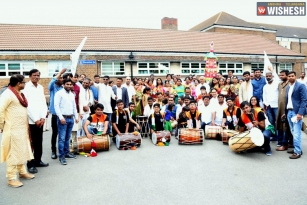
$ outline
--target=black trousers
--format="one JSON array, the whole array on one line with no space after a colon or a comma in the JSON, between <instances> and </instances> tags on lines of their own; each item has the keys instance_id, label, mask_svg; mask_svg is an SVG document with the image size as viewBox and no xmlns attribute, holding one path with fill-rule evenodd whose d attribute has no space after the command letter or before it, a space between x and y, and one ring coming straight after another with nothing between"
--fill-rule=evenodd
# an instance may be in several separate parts
<instances>
[{"instance_id":1,"label":"black trousers","mask_svg":"<svg viewBox=\"0 0 307 205\"><path fill-rule=\"evenodd\" d=\"M43 140L43 126L39 128L34 124L30 124L30 130L32 142L34 159L28 162L27 165L29 167L35 167L37 163L41 162L41 160L43 149L43 144L42 146Z\"/></svg>"},{"instance_id":2,"label":"black trousers","mask_svg":"<svg viewBox=\"0 0 307 205\"><path fill-rule=\"evenodd\" d=\"M51 144L51 148L52 152L56 153L56 152L57 148L56 150L57 137L58 133L57 118L58 118L57 115L52 115L51 123L52 131Z\"/></svg>"}]
</instances>

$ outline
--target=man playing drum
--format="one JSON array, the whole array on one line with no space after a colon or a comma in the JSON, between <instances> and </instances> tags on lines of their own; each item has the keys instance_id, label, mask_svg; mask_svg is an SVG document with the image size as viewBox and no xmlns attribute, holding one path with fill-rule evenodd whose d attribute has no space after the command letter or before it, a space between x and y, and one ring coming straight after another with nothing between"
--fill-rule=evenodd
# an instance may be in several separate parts
<instances>
[{"instance_id":1,"label":"man playing drum","mask_svg":"<svg viewBox=\"0 0 307 205\"><path fill-rule=\"evenodd\" d=\"M103 113L104 107L102 104L99 103L94 106L95 112L95 114L89 116L85 122L83 126L83 128L87 137L90 139L92 139L94 134L100 134L104 135L106 134L109 122L108 115L107 115Z\"/></svg>"},{"instance_id":2,"label":"man playing drum","mask_svg":"<svg viewBox=\"0 0 307 205\"><path fill-rule=\"evenodd\" d=\"M270 144L270 138L273 134L270 130L266 129L267 127L265 121L265 116L263 112L258 110L258 111L255 110L251 108L251 106L247 101L243 101L240 105L240 109L241 108L243 112L240 118L239 119L238 124L240 127L240 133L244 132L246 129L249 130L257 128L261 130L263 134L264 138L264 142L263 147L265 152L268 157L272 154Z\"/></svg>"},{"instance_id":3,"label":"man playing drum","mask_svg":"<svg viewBox=\"0 0 307 205\"><path fill-rule=\"evenodd\" d=\"M154 105L154 113L149 116L149 120L147 121L149 121L150 133L152 133L156 131L162 131L164 130L163 121L164 121L163 116L160 112L160 104L156 103Z\"/></svg>"},{"instance_id":4,"label":"man playing drum","mask_svg":"<svg viewBox=\"0 0 307 205\"><path fill-rule=\"evenodd\" d=\"M197 110L196 109L196 105L195 101L191 101L189 106L190 110L191 111L186 112L186 115L189 120L188 125L189 128L193 128L200 129L201 113Z\"/></svg>"},{"instance_id":5,"label":"man playing drum","mask_svg":"<svg viewBox=\"0 0 307 205\"><path fill-rule=\"evenodd\" d=\"M113 139L112 137L112 139L115 144L116 140L116 135L120 135L126 133L128 133L129 123L129 117L128 113L124 110L124 102L121 100L117 100L117 107L118 109L113 112L112 117Z\"/></svg>"},{"instance_id":6,"label":"man playing drum","mask_svg":"<svg viewBox=\"0 0 307 205\"><path fill-rule=\"evenodd\" d=\"M222 128L223 127L225 127L230 130L237 130L238 119L240 118L241 114L241 109L236 106L234 106L234 102L232 98L227 98L226 102L228 106L228 108L224 109L223 114Z\"/></svg>"}]
</instances>

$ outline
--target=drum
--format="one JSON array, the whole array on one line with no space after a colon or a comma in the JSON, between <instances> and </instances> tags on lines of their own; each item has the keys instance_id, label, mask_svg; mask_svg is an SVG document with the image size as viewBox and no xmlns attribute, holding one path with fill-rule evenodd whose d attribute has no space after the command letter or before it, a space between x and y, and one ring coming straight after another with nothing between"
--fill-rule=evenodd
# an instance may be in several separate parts
<instances>
[{"instance_id":1,"label":"drum","mask_svg":"<svg viewBox=\"0 0 307 205\"><path fill-rule=\"evenodd\" d=\"M127 133L120 135L116 135L116 147L119 149L130 149L130 148L135 146L138 147L141 145L142 139L141 134L139 133L136 135L132 133Z\"/></svg>"},{"instance_id":2,"label":"drum","mask_svg":"<svg viewBox=\"0 0 307 205\"><path fill-rule=\"evenodd\" d=\"M137 116L136 118L137 122L140 126L141 131L140 129L141 136L142 138L147 137L150 130L149 131L148 121L148 117L144 116Z\"/></svg>"},{"instance_id":3,"label":"drum","mask_svg":"<svg viewBox=\"0 0 307 205\"><path fill-rule=\"evenodd\" d=\"M231 130L225 129L227 130L223 130L222 135L222 140L223 144L228 144L229 139L233 136L239 134L239 132L232 130Z\"/></svg>"},{"instance_id":4,"label":"drum","mask_svg":"<svg viewBox=\"0 0 307 205\"><path fill-rule=\"evenodd\" d=\"M168 131L158 131L153 133L152 134L152 140L153 144L157 145L159 141L160 142L170 142L171 140L171 133Z\"/></svg>"},{"instance_id":5,"label":"drum","mask_svg":"<svg viewBox=\"0 0 307 205\"><path fill-rule=\"evenodd\" d=\"M203 130L201 129L195 129L181 128L179 131L179 136L178 143L181 144L203 144L204 134Z\"/></svg>"},{"instance_id":6,"label":"drum","mask_svg":"<svg viewBox=\"0 0 307 205\"><path fill-rule=\"evenodd\" d=\"M212 139L216 139L217 137L217 135L221 135L222 131L222 127L218 126L212 126L209 125L205 126L205 138Z\"/></svg>"},{"instance_id":7,"label":"drum","mask_svg":"<svg viewBox=\"0 0 307 205\"><path fill-rule=\"evenodd\" d=\"M90 152L92 148L92 140L91 140L85 136L81 137L78 137L76 141L73 141L72 145L71 143L71 149L75 151L73 152ZM104 135L100 136L95 135L93 138L93 140L95 143L96 144L95 151L108 151L110 146L110 139L108 135Z\"/></svg>"},{"instance_id":8,"label":"drum","mask_svg":"<svg viewBox=\"0 0 307 205\"><path fill-rule=\"evenodd\" d=\"M252 132L248 131L245 131L245 132L235 135L229 139L229 147L235 152L240 152L248 150L253 148L257 146L252 142L250 134Z\"/></svg>"}]
</instances>

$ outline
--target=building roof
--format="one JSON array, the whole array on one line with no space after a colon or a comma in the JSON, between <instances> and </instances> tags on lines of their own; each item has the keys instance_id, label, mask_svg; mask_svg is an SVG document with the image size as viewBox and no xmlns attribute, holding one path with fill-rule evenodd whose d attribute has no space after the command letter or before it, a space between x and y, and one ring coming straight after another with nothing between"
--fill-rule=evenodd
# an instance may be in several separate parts
<instances>
[{"instance_id":1,"label":"building roof","mask_svg":"<svg viewBox=\"0 0 307 205\"><path fill-rule=\"evenodd\" d=\"M216 25L231 26L249 28L259 29L263 29L263 28L256 24L255 24L248 22L245 21L232 15L222 11L223 12L218 13L215 15L197 25L190 29L190 31L201 31L206 29L212 26ZM275 29L269 28L266 30L273 30Z\"/></svg>"},{"instance_id":2,"label":"building roof","mask_svg":"<svg viewBox=\"0 0 307 205\"><path fill-rule=\"evenodd\" d=\"M197 25L190 29L190 31L201 31L211 27L215 25L226 26L241 27L255 29L267 30L271 30L276 31L276 37L302 38L306 38L307 40L307 26L306 28L302 27L297 27L278 25L261 23L247 22L241 19L229 14L225 12L220 12ZM293 36L296 35L297 37Z\"/></svg>"},{"instance_id":3,"label":"building roof","mask_svg":"<svg viewBox=\"0 0 307 205\"><path fill-rule=\"evenodd\" d=\"M307 40L307 26L306 28L302 27L282 26L284 25L265 24L263 23L253 23L253 24L265 27L266 28L270 28L276 30L276 37L280 37L297 38L306 38ZM295 35L297 36L294 36Z\"/></svg>"},{"instance_id":4,"label":"building roof","mask_svg":"<svg viewBox=\"0 0 307 205\"><path fill-rule=\"evenodd\" d=\"M195 53L205 53L209 51L209 46L212 41L214 42L214 49L216 53L228 54L263 55L264 49L268 55L291 56L298 56L302 57L303 55L283 47L274 42L260 36L209 32L200 32L148 29L126 28L93 27L75 26L61 26L39 25L24 25L0 24L0 51L71 51L76 49L84 37L87 36L87 40L82 51L123 51L160 52Z\"/></svg>"}]
</instances>

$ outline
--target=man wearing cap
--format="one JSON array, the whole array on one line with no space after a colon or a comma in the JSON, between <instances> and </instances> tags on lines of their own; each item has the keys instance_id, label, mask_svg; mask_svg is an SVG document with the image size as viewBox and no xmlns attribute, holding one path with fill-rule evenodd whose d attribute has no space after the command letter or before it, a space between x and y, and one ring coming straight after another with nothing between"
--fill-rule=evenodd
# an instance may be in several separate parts
<instances>
[{"instance_id":1,"label":"man wearing cap","mask_svg":"<svg viewBox=\"0 0 307 205\"><path fill-rule=\"evenodd\" d=\"M94 85L98 90L98 102L104 105L104 113L107 114L109 119L113 118L112 117L112 115L111 98L115 100L117 99L117 98L112 89L108 84L110 78L107 75L102 78L103 79L103 83L94 83ZM108 129L107 134L110 134L111 132L111 123L108 124Z\"/></svg>"},{"instance_id":2,"label":"man wearing cap","mask_svg":"<svg viewBox=\"0 0 307 205\"><path fill-rule=\"evenodd\" d=\"M250 99L253 95L253 86L250 79L250 73L249 71L245 71L243 74L243 77L245 81L242 83L239 89L239 103L242 103L244 101L249 101Z\"/></svg>"},{"instance_id":3,"label":"man wearing cap","mask_svg":"<svg viewBox=\"0 0 307 205\"><path fill-rule=\"evenodd\" d=\"M135 89L131 82L131 78L130 77L126 77L126 81L122 86L122 87L127 89L129 98L129 103L132 102L136 103L134 104L138 103L136 101L136 96L135 96L136 94Z\"/></svg>"}]
</instances>

